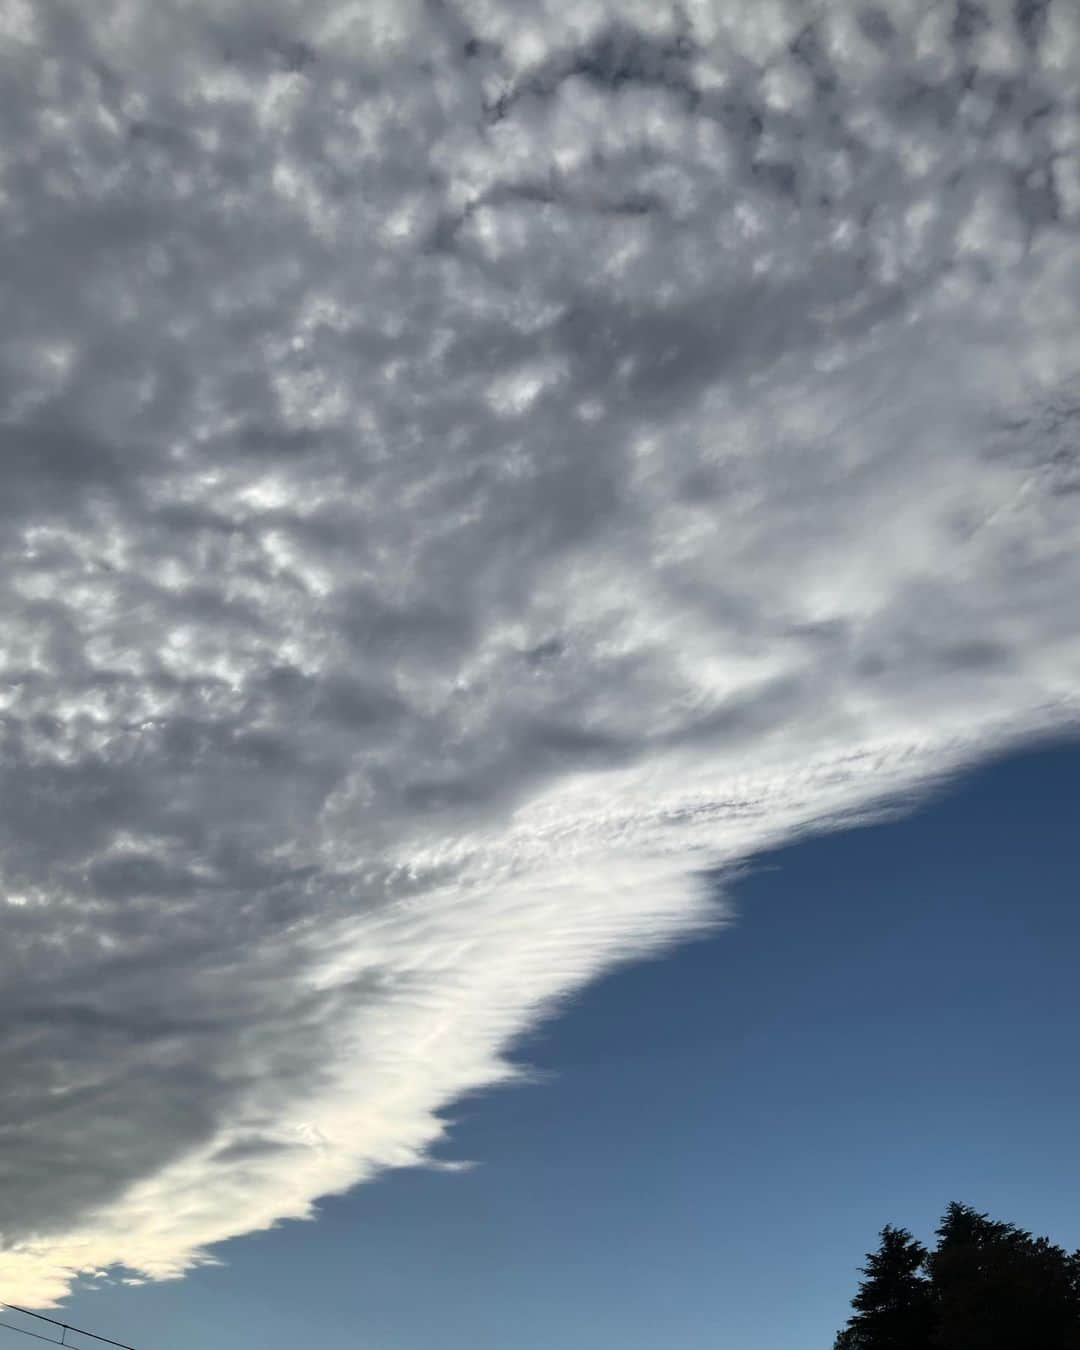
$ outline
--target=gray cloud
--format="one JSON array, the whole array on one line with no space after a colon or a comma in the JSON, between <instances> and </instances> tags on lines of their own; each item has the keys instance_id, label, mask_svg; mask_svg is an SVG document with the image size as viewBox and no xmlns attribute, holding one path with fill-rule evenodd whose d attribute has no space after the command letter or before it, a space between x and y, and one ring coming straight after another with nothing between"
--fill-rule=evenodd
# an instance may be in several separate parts
<instances>
[{"instance_id":1,"label":"gray cloud","mask_svg":"<svg viewBox=\"0 0 1080 1350\"><path fill-rule=\"evenodd\" d=\"M1073 4L881 5L710 4L398 4L7 4L0 6L0 106L4 111L0 543L0 877L3 883L0 1279L21 1303L55 1299L77 1271L121 1264L150 1278L180 1273L217 1241L293 1216L383 1167L420 1161L444 1128L438 1111L457 1095L514 1074L505 1050L517 1033L596 972L721 917L698 877L798 830L856 818L1020 737L1075 724L1078 663L1078 293L1080 20Z\"/></svg>"}]
</instances>

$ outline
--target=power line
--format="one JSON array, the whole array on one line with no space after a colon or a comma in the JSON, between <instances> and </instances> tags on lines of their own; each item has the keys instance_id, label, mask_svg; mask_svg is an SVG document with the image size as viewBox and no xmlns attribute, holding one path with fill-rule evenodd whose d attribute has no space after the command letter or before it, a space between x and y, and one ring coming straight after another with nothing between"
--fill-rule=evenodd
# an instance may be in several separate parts
<instances>
[{"instance_id":1,"label":"power line","mask_svg":"<svg viewBox=\"0 0 1080 1350\"><path fill-rule=\"evenodd\" d=\"M10 1323L0 1320L0 1328L6 1329L47 1342L48 1344L55 1345L61 1344L55 1338L43 1335L29 1330L25 1328L18 1327Z\"/></svg>"},{"instance_id":2,"label":"power line","mask_svg":"<svg viewBox=\"0 0 1080 1350\"><path fill-rule=\"evenodd\" d=\"M85 1330L18 1306L3 1302L0 1306L62 1329L60 1340L0 1320L1 1327L56 1345L66 1346L66 1336L69 1331L117 1348L117 1350L134 1350L131 1346Z\"/></svg>"}]
</instances>

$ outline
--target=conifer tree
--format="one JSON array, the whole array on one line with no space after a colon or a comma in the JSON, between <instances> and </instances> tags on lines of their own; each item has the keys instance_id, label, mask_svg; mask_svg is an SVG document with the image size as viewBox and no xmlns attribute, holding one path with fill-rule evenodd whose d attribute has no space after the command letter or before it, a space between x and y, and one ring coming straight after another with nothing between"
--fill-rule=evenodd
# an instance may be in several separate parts
<instances>
[{"instance_id":1,"label":"conifer tree","mask_svg":"<svg viewBox=\"0 0 1080 1350\"><path fill-rule=\"evenodd\" d=\"M881 1230L879 1248L868 1255L862 1272L865 1276L853 1301L854 1314L836 1340L835 1350L931 1350L932 1312L930 1285L922 1273L928 1252L908 1231L890 1225Z\"/></svg>"},{"instance_id":2,"label":"conifer tree","mask_svg":"<svg viewBox=\"0 0 1080 1350\"><path fill-rule=\"evenodd\" d=\"M1080 1306L1074 1261L1060 1247L1009 1224L993 1220L968 1206L953 1203L949 1206L937 1232L939 1243L928 1262L935 1298L938 1325L935 1350L1063 1350L1080 1348Z\"/></svg>"},{"instance_id":3,"label":"conifer tree","mask_svg":"<svg viewBox=\"0 0 1080 1350\"><path fill-rule=\"evenodd\" d=\"M956 1202L948 1207L937 1231L938 1245L931 1254L905 1230L889 1226L882 1230L879 1248L868 1256L849 1322L836 1338L834 1350L1080 1350L1080 1252L1069 1255L1058 1245Z\"/></svg>"}]
</instances>

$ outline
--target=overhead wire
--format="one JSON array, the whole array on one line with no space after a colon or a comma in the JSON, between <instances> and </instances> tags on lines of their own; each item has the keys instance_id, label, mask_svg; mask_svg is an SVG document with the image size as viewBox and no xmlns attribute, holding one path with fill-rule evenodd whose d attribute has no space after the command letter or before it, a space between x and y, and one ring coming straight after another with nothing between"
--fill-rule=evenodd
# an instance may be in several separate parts
<instances>
[{"instance_id":1,"label":"overhead wire","mask_svg":"<svg viewBox=\"0 0 1080 1350\"><path fill-rule=\"evenodd\" d=\"M67 1332L71 1332L117 1348L117 1350L135 1350L130 1345L120 1342L16 1305L8 1303L0 1303L1 1307L55 1326L61 1328L61 1335L58 1339L0 1320L0 1327L44 1341L50 1344L69 1347L70 1343L66 1341Z\"/></svg>"},{"instance_id":2,"label":"overhead wire","mask_svg":"<svg viewBox=\"0 0 1080 1350\"><path fill-rule=\"evenodd\" d=\"M54 1338L16 1326L10 1323L0 1320L0 1328L9 1330L44 1341L49 1344L54 1345L61 1345L62 1343Z\"/></svg>"}]
</instances>

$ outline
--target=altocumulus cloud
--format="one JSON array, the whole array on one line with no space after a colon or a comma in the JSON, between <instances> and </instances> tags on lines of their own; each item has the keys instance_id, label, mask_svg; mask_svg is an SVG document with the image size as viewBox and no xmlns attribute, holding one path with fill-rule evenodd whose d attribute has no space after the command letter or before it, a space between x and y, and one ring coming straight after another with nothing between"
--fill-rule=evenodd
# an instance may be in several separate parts
<instances>
[{"instance_id":1,"label":"altocumulus cloud","mask_svg":"<svg viewBox=\"0 0 1080 1350\"><path fill-rule=\"evenodd\" d=\"M0 855L4 931L0 993L0 1279L5 1297L44 1305L81 1272L126 1266L131 1278L179 1275L225 1238L309 1213L316 1198L428 1155L455 1095L512 1077L513 1036L598 971L723 917L700 878L785 835L866 813L1015 740L1075 722L1080 668L1080 329L1080 11L1072 0L808 5L777 0L336 0L0 1L2 152Z\"/></svg>"}]
</instances>

